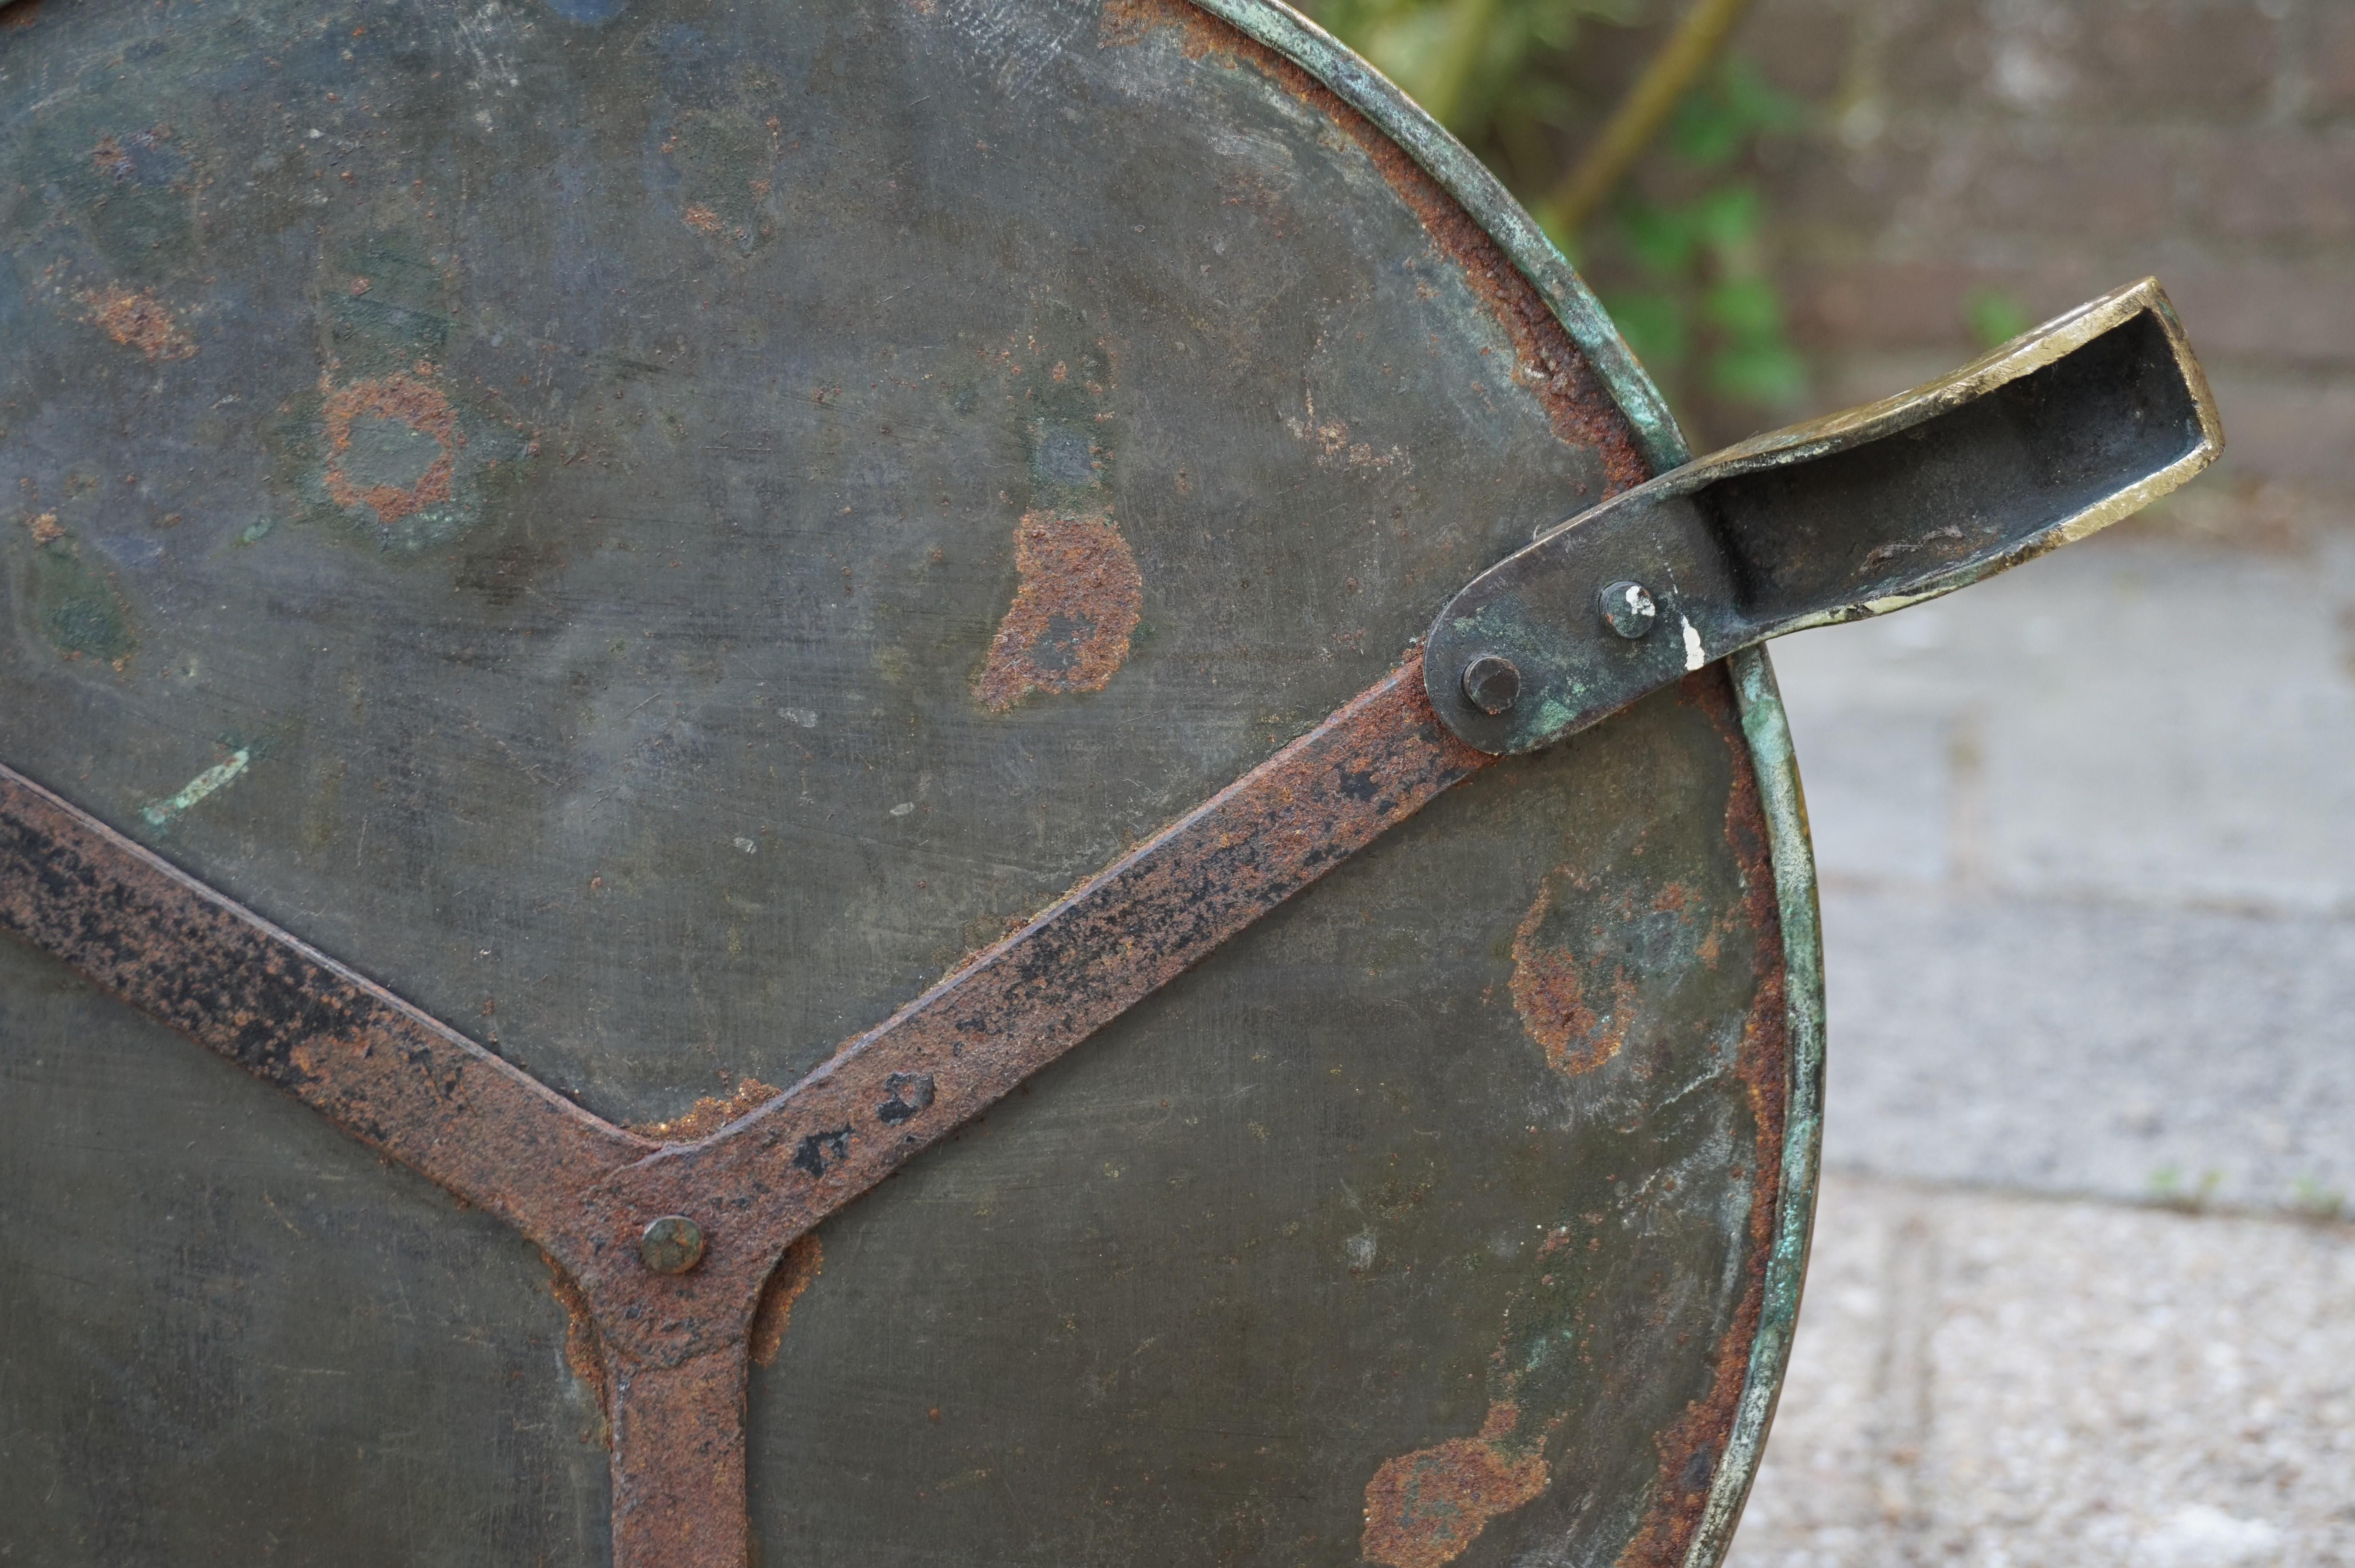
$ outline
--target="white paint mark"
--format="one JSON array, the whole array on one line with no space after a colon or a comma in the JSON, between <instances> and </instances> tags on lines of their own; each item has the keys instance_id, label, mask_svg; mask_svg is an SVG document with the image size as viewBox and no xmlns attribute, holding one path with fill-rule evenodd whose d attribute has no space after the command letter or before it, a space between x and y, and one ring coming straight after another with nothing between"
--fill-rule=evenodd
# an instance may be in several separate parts
<instances>
[{"instance_id":1,"label":"white paint mark","mask_svg":"<svg viewBox=\"0 0 2355 1568\"><path fill-rule=\"evenodd\" d=\"M733 839L734 846L744 854L751 855L757 851L757 842L750 837L738 837Z\"/></svg>"},{"instance_id":2,"label":"white paint mark","mask_svg":"<svg viewBox=\"0 0 2355 1568\"><path fill-rule=\"evenodd\" d=\"M250 761L250 750L240 749L225 762L200 773L172 796L149 803L141 811L142 817L155 829L165 830L179 816L241 775Z\"/></svg>"},{"instance_id":3,"label":"white paint mark","mask_svg":"<svg viewBox=\"0 0 2355 1568\"><path fill-rule=\"evenodd\" d=\"M804 729L814 729L818 721L818 714L813 709L796 708L785 708L778 710L779 717Z\"/></svg>"},{"instance_id":4,"label":"white paint mark","mask_svg":"<svg viewBox=\"0 0 2355 1568\"><path fill-rule=\"evenodd\" d=\"M902 802L890 808L890 815L895 817L903 817L911 814L915 808L914 802Z\"/></svg>"},{"instance_id":5,"label":"white paint mark","mask_svg":"<svg viewBox=\"0 0 2355 1568\"><path fill-rule=\"evenodd\" d=\"M1696 671L1703 667L1707 659L1700 635L1689 619L1679 613L1686 658L1685 668L1689 671Z\"/></svg>"},{"instance_id":6,"label":"white paint mark","mask_svg":"<svg viewBox=\"0 0 2355 1568\"><path fill-rule=\"evenodd\" d=\"M1345 1239L1344 1251L1348 1267L1354 1272L1361 1272L1370 1267L1377 1257L1377 1241L1371 1231L1365 1231Z\"/></svg>"}]
</instances>

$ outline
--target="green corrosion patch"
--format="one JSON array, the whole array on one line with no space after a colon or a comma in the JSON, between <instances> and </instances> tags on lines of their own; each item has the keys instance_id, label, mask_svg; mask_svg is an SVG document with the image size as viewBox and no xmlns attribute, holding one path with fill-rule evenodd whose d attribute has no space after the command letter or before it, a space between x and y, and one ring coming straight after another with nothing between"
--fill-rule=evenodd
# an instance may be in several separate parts
<instances>
[{"instance_id":1,"label":"green corrosion patch","mask_svg":"<svg viewBox=\"0 0 2355 1568\"><path fill-rule=\"evenodd\" d=\"M1125 661L1141 616L1143 581L1133 552L1112 518L1104 513L1044 511L1026 514L1014 531L1019 585L994 635L984 667L972 684L975 697L993 712L1005 712L1031 692L1065 693L1098 690L1106 686Z\"/></svg>"},{"instance_id":2,"label":"green corrosion patch","mask_svg":"<svg viewBox=\"0 0 2355 1568\"><path fill-rule=\"evenodd\" d=\"M412 556L447 546L472 533L484 521L487 491L514 477L537 449L520 432L459 405L432 362L420 361L379 374L339 377L334 369L322 376L316 391L287 403L271 438L280 456L280 483L293 493L296 517L368 539L387 553Z\"/></svg>"},{"instance_id":3,"label":"green corrosion patch","mask_svg":"<svg viewBox=\"0 0 2355 1568\"><path fill-rule=\"evenodd\" d=\"M49 642L63 655L102 660L121 669L137 647L137 638L131 626L127 608L109 575L87 563L53 513L45 512L26 519L35 547L30 573L30 590L36 620Z\"/></svg>"},{"instance_id":4,"label":"green corrosion patch","mask_svg":"<svg viewBox=\"0 0 2355 1568\"><path fill-rule=\"evenodd\" d=\"M141 817L157 832L166 831L180 816L242 775L253 758L250 747L235 749L226 760L200 773L173 795L152 801L141 808Z\"/></svg>"},{"instance_id":5,"label":"green corrosion patch","mask_svg":"<svg viewBox=\"0 0 2355 1568\"><path fill-rule=\"evenodd\" d=\"M1463 1553L1494 1518L1526 1505L1542 1493L1550 1478L1539 1437L1522 1435L1520 1410L1511 1402L1492 1403L1476 1436L1452 1439L1383 1462L1366 1488L1362 1556L1389 1568L1440 1568Z\"/></svg>"},{"instance_id":6,"label":"green corrosion patch","mask_svg":"<svg viewBox=\"0 0 2355 1568\"><path fill-rule=\"evenodd\" d=\"M47 220L78 229L80 261L112 278L151 283L185 279L195 249L194 200L205 176L171 124L127 125L112 120L125 95L117 90L123 64L92 59L82 65L80 81L61 80L11 130L12 161L31 189L44 192ZM147 72L139 95L142 108L151 113L174 98L176 88Z\"/></svg>"},{"instance_id":7,"label":"green corrosion patch","mask_svg":"<svg viewBox=\"0 0 2355 1568\"><path fill-rule=\"evenodd\" d=\"M734 84L738 101L676 111L662 129L658 151L667 165L682 224L704 239L747 256L773 240L778 229L772 201L783 137L780 120L762 106L771 100L762 93L756 72L754 80Z\"/></svg>"},{"instance_id":8,"label":"green corrosion patch","mask_svg":"<svg viewBox=\"0 0 2355 1568\"><path fill-rule=\"evenodd\" d=\"M1569 1078L1586 1073L1614 1059L1646 1021L1645 1002L1665 968L1696 964L1714 968L1720 942L1715 928L1697 929L1688 892L1676 883L1657 889L1622 888L1604 894L1593 879L1564 867L1550 873L1516 930L1511 946L1510 995L1526 1033L1542 1048L1550 1068Z\"/></svg>"},{"instance_id":9,"label":"green corrosion patch","mask_svg":"<svg viewBox=\"0 0 2355 1568\"><path fill-rule=\"evenodd\" d=\"M326 453L323 480L336 506L350 510L367 507L382 525L394 525L450 501L457 455L466 441L447 397L421 377L396 374L325 389L324 415Z\"/></svg>"},{"instance_id":10,"label":"green corrosion patch","mask_svg":"<svg viewBox=\"0 0 2355 1568\"><path fill-rule=\"evenodd\" d=\"M1595 1244L1610 1216L1598 1212L1550 1229L1537 1250L1538 1275L1516 1286L1506 1300L1500 1337L1487 1361L1485 1418L1473 1436L1451 1438L1382 1462L1366 1486L1361 1553L1366 1560L1392 1568L1438 1568L1462 1555L1493 1521L1538 1499L1557 1478L1545 1453L1572 1413L1592 1404L1597 1391L1592 1364L1593 1332L1583 1313L1593 1304L1593 1285L1581 1280L1576 1253Z\"/></svg>"},{"instance_id":11,"label":"green corrosion patch","mask_svg":"<svg viewBox=\"0 0 2355 1568\"><path fill-rule=\"evenodd\" d=\"M779 232L780 190L793 188L780 175L787 137L781 113L797 94L783 76L756 60L712 48L700 29L682 27L658 29L642 45L661 57L662 98L654 107L647 132L650 183L681 224L717 250L744 258L771 242Z\"/></svg>"}]
</instances>

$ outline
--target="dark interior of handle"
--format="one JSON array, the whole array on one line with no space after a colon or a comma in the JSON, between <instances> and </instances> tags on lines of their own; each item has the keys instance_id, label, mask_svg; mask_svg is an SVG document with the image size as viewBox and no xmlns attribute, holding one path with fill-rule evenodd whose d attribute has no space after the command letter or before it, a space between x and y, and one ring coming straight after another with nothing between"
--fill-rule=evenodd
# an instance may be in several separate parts
<instances>
[{"instance_id":1,"label":"dark interior of handle","mask_svg":"<svg viewBox=\"0 0 2355 1568\"><path fill-rule=\"evenodd\" d=\"M2195 448L2202 439L2197 408L2163 327L2145 311L2052 363L1910 429L1800 464L1729 477L1704 487L1696 497L1732 568L1737 611L1763 626L1932 584L1953 569L2000 553L2158 471Z\"/></svg>"}]
</instances>

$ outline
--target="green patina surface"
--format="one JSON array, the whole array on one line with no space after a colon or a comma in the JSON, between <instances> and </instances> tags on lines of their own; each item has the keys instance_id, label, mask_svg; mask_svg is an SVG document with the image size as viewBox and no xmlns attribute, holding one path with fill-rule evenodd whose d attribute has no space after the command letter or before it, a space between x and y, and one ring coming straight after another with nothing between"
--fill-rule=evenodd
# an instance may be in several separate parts
<instances>
[{"instance_id":1,"label":"green patina surface","mask_svg":"<svg viewBox=\"0 0 2355 1568\"><path fill-rule=\"evenodd\" d=\"M49 643L60 653L112 663L128 658L138 646L122 596L106 571L90 564L70 539L61 537L31 549L28 573L32 610Z\"/></svg>"}]
</instances>

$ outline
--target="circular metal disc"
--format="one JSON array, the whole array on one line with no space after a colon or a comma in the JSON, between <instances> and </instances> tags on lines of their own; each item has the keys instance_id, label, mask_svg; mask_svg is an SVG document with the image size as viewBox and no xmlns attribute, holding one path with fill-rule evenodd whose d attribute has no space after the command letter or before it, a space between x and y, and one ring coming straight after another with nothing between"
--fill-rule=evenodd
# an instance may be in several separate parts
<instances>
[{"instance_id":1,"label":"circular metal disc","mask_svg":"<svg viewBox=\"0 0 2355 1568\"><path fill-rule=\"evenodd\" d=\"M1167 0L18 0L0 27L0 758L608 1118L678 1137L808 1071L954 964L1384 675L1452 590L1544 526L1643 477L1674 445L1575 285L1442 137L1296 19L1237 0L1227 21ZM1811 1191L1815 1087L1808 865L1770 676L1760 658L1709 668L1593 731L1461 786L821 1229L772 1288L750 1401L751 1520L768 1562L1347 1564L1714 1562L1747 1482L1782 1363ZM36 1563L595 1563L605 1552L606 1459L595 1343L527 1243L29 949L0 943L0 1556Z\"/></svg>"}]
</instances>

